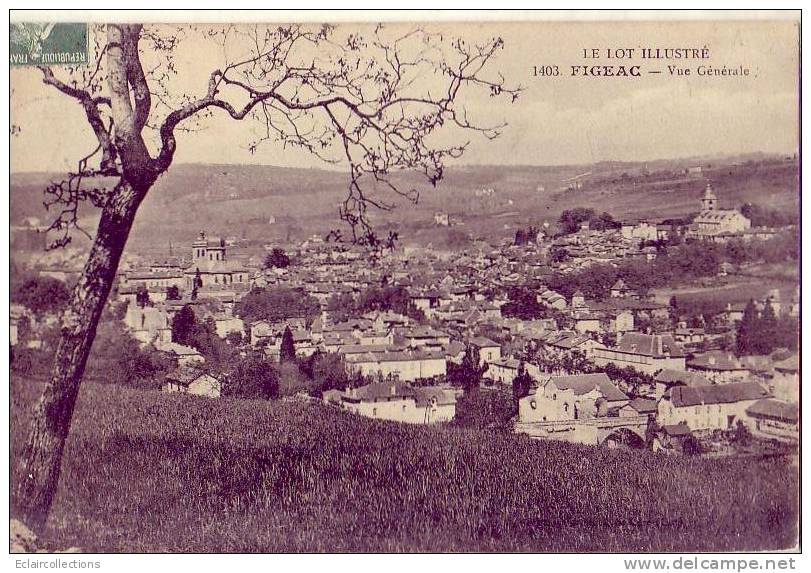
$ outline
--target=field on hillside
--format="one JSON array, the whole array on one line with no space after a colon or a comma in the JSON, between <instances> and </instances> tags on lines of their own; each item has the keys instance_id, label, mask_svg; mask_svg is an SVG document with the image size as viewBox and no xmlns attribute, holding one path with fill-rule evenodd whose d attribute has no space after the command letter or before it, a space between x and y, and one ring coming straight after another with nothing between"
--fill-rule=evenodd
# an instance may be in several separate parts
<instances>
[{"instance_id":1,"label":"field on hillside","mask_svg":"<svg viewBox=\"0 0 811 573\"><path fill-rule=\"evenodd\" d=\"M698 210L698 197L708 181L712 182L722 208L737 208L746 201L786 212L798 213L799 188L797 159L758 158L743 162L743 158L729 157L712 162L686 159L645 163L602 163L589 166L448 166L445 178L434 188L413 174L397 176L404 189L417 188L422 194L416 207L389 191L377 197L399 206L391 212L371 210L371 217L376 223L394 225L406 243L427 244L418 231L432 228L435 211L446 211L463 224L461 231L491 239L513 236L517 226L555 222L563 210L586 206L610 212L617 218L657 218L685 216ZM259 166L205 165L177 164L160 178L143 203L128 244L139 249L188 241L199 232L202 220L210 233L268 240L296 239L342 227L337 206L347 195L347 173L341 170L299 169ZM49 218L42 205L42 188L58 174L13 174L11 182L11 219L14 224L31 214L45 221ZM588 172L580 189L566 190L572 177ZM84 226L92 231L94 209L81 209ZM705 167L699 176L684 175L683 169L697 163Z\"/></svg>"},{"instance_id":2,"label":"field on hillside","mask_svg":"<svg viewBox=\"0 0 811 573\"><path fill-rule=\"evenodd\" d=\"M788 279L779 274L761 277L747 276L729 276L722 279L706 280L704 284L691 284L675 287L665 287L651 290L654 300L663 304L667 304L674 295L680 303L687 301L713 303L720 308L728 304L745 303L752 299L764 299L771 289L779 289L782 301L791 301L799 282Z\"/></svg>"},{"instance_id":3,"label":"field on hillside","mask_svg":"<svg viewBox=\"0 0 811 573\"><path fill-rule=\"evenodd\" d=\"M386 551L720 551L788 548L796 544L798 516L798 470L790 458L705 460L537 441L529 438L453 427L417 427L359 418L318 405L298 402L219 401L88 384L82 389L66 450L59 488L44 539L55 547L77 546L89 551L175 552ZM40 389L37 381L12 380L12 461L19 459L32 402Z\"/></svg>"}]
</instances>

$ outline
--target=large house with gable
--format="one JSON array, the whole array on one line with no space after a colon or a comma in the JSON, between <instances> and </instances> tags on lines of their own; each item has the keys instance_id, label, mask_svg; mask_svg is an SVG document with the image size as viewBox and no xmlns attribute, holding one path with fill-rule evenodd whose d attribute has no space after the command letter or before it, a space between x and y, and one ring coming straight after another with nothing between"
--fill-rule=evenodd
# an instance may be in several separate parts
<instances>
[{"instance_id":1,"label":"large house with gable","mask_svg":"<svg viewBox=\"0 0 811 573\"><path fill-rule=\"evenodd\" d=\"M623 336L615 347L597 347L593 350L592 359L596 365L601 366L612 363L619 367L631 367L641 372L653 374L662 369L685 370L685 362L686 356L682 347L677 343L671 335L628 333Z\"/></svg>"},{"instance_id":2,"label":"large house with gable","mask_svg":"<svg viewBox=\"0 0 811 573\"><path fill-rule=\"evenodd\" d=\"M748 418L747 409L762 399L769 397L769 391L758 383L752 382L741 382L720 385L682 386L671 388L657 404L657 422L662 425L685 423L693 432L710 432L716 430L734 429L739 421L745 422Z\"/></svg>"},{"instance_id":3,"label":"large house with gable","mask_svg":"<svg viewBox=\"0 0 811 573\"><path fill-rule=\"evenodd\" d=\"M350 412L371 418L417 424L428 424L451 421L456 415L456 396L452 391L433 387L419 387L415 388L408 384L400 382L376 382L361 387L348 389L344 391L330 391L324 394L324 400Z\"/></svg>"},{"instance_id":4,"label":"large house with gable","mask_svg":"<svg viewBox=\"0 0 811 573\"><path fill-rule=\"evenodd\" d=\"M444 352L435 352L417 351L407 352L388 347L365 347L359 345L359 349L351 346L339 349L346 363L347 370L351 373L356 373L367 376L391 377L401 381L413 381L446 375L446 360Z\"/></svg>"}]
</instances>

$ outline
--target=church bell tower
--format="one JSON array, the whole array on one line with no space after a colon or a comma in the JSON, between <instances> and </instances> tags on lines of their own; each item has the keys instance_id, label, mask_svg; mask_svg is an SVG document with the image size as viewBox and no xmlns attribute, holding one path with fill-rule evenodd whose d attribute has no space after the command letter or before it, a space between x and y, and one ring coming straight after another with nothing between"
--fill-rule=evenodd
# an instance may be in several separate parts
<instances>
[{"instance_id":1,"label":"church bell tower","mask_svg":"<svg viewBox=\"0 0 811 573\"><path fill-rule=\"evenodd\" d=\"M712 188L711 184L708 183L705 189L701 199L702 207L702 211L715 211L717 207L717 198Z\"/></svg>"}]
</instances>

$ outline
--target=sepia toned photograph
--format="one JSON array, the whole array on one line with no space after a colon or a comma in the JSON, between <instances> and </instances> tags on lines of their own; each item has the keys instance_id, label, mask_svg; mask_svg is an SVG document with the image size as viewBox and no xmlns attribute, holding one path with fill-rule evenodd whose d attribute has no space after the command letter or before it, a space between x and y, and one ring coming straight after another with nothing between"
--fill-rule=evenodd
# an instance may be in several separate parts
<instances>
[{"instance_id":1,"label":"sepia toned photograph","mask_svg":"<svg viewBox=\"0 0 811 573\"><path fill-rule=\"evenodd\" d=\"M617 560L623 569L717 569L723 553L753 553L752 562L729 560L727 569L794 569L800 542L800 11L411 12L10 11L9 26L9 548L17 568L100 568L103 562L82 554L415 553L669 554L663 561Z\"/></svg>"}]
</instances>

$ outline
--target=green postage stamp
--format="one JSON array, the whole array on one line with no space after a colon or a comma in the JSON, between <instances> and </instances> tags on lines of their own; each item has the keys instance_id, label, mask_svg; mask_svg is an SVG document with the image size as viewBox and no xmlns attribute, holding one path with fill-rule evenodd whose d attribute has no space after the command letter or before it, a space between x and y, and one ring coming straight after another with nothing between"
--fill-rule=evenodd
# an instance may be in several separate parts
<instances>
[{"instance_id":1,"label":"green postage stamp","mask_svg":"<svg viewBox=\"0 0 811 573\"><path fill-rule=\"evenodd\" d=\"M10 37L9 56L11 65L61 65L84 64L88 63L88 25L84 23L10 23Z\"/></svg>"}]
</instances>

